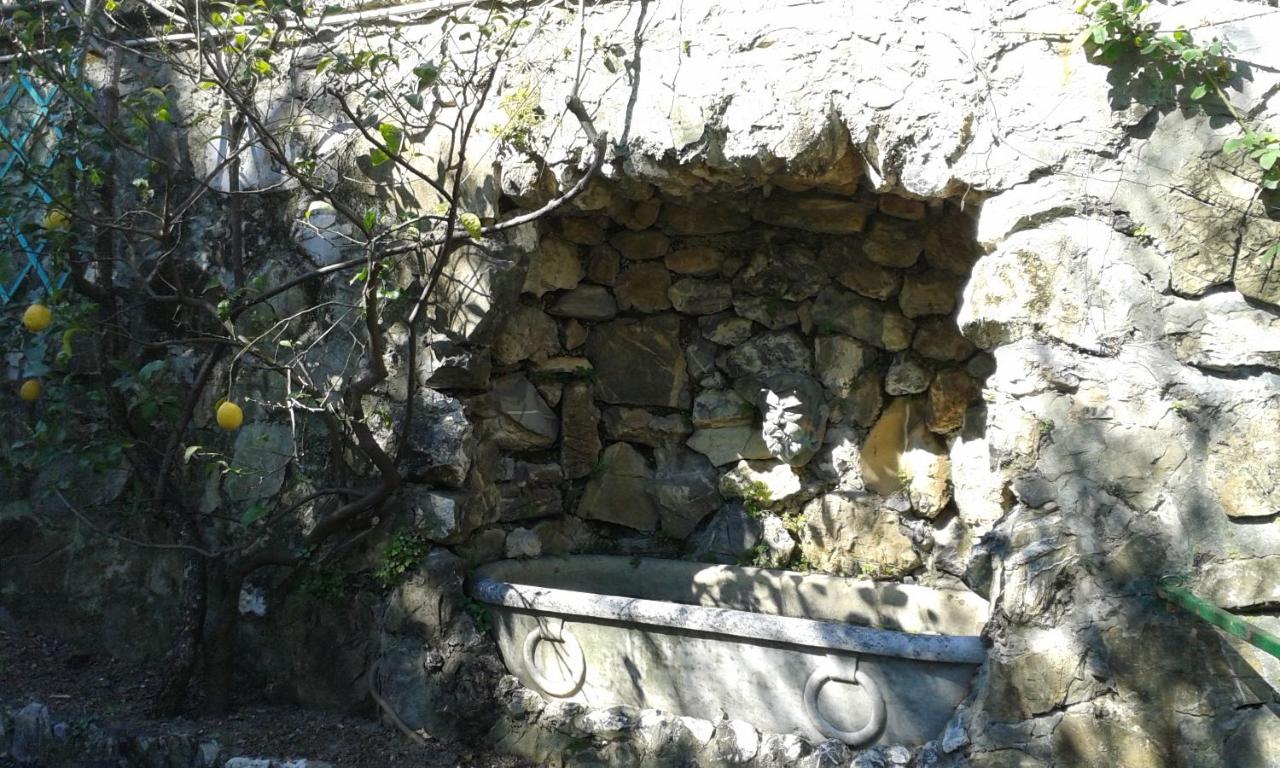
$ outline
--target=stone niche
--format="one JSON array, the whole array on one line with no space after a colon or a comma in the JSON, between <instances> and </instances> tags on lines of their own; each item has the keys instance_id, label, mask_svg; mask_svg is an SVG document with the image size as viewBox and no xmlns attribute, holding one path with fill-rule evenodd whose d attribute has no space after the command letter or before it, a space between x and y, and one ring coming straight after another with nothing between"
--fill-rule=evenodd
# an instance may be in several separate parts
<instances>
[{"instance_id":1,"label":"stone niche","mask_svg":"<svg viewBox=\"0 0 1280 768\"><path fill-rule=\"evenodd\" d=\"M955 312L976 253L973 205L875 195L861 188L853 171L838 184L809 189L712 187L684 198L629 179L598 180L554 217L542 221L517 303L505 309L492 341L492 380L481 395L462 396L479 445L468 493L492 500L457 542L474 561L575 551L626 551L894 579L954 564L951 573L962 576L964 557L937 556L969 540L957 534L949 452L992 364L956 329Z\"/></svg>"}]
</instances>

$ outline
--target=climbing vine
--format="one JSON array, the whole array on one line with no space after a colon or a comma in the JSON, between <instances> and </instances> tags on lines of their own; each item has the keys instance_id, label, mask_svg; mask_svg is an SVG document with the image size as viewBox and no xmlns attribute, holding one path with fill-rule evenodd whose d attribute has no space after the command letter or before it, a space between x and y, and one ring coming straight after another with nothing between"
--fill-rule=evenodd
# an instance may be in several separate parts
<instances>
[{"instance_id":1,"label":"climbing vine","mask_svg":"<svg viewBox=\"0 0 1280 768\"><path fill-rule=\"evenodd\" d=\"M1163 95L1184 106L1199 104L1216 97L1242 130L1242 135L1224 141L1223 150L1227 155L1242 155L1257 166L1261 188L1268 191L1280 190L1280 134L1265 131L1250 123L1231 102L1222 86L1235 72L1229 41L1214 37L1204 44L1183 26L1167 32L1143 15L1151 4L1142 0L1082 0L1075 9L1089 20L1079 38L1090 60L1110 66L1126 65L1132 68L1134 81L1145 88L1148 96ZM1280 252L1280 240L1263 250L1262 258L1271 262Z\"/></svg>"}]
</instances>

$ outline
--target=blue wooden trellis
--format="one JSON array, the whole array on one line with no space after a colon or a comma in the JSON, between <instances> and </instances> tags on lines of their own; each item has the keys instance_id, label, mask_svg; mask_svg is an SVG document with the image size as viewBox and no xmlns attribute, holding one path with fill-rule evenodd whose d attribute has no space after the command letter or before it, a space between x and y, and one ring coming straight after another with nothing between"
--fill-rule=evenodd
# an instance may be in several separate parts
<instances>
[{"instance_id":1,"label":"blue wooden trellis","mask_svg":"<svg viewBox=\"0 0 1280 768\"><path fill-rule=\"evenodd\" d=\"M58 97L58 89L51 85L42 87L24 72L17 71L0 96L0 184L19 177L28 169L47 168L55 162L58 142L62 137L62 133L52 116ZM38 184L29 181L21 193L32 205L8 210L0 219L0 306L26 293L37 294L53 290L66 280L66 273L51 274L48 243L41 231L23 232L24 224L36 210L42 215L53 199Z\"/></svg>"}]
</instances>

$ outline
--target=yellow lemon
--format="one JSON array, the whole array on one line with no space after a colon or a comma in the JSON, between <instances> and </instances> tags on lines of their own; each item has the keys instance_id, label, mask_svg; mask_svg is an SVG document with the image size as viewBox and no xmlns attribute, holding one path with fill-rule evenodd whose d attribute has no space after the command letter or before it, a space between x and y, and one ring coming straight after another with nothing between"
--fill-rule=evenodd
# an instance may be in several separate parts
<instances>
[{"instance_id":1,"label":"yellow lemon","mask_svg":"<svg viewBox=\"0 0 1280 768\"><path fill-rule=\"evenodd\" d=\"M35 379L29 379L24 381L19 390L19 396L22 401L27 402L33 402L40 397L42 390L42 386L39 380Z\"/></svg>"},{"instance_id":2,"label":"yellow lemon","mask_svg":"<svg viewBox=\"0 0 1280 768\"><path fill-rule=\"evenodd\" d=\"M44 217L43 224L44 228L48 230L61 229L65 228L69 223L69 219L66 213L61 210L55 208L49 210Z\"/></svg>"},{"instance_id":3,"label":"yellow lemon","mask_svg":"<svg viewBox=\"0 0 1280 768\"><path fill-rule=\"evenodd\" d=\"M231 431L238 429L241 425L243 421L243 413L241 408L233 402L228 401L224 401L218 407L216 411L216 419L219 426L226 430Z\"/></svg>"},{"instance_id":4,"label":"yellow lemon","mask_svg":"<svg viewBox=\"0 0 1280 768\"><path fill-rule=\"evenodd\" d=\"M26 309L23 315L22 320L23 325L31 332L39 332L44 330L50 325L52 316L49 308L42 304L37 303L30 306Z\"/></svg>"}]
</instances>

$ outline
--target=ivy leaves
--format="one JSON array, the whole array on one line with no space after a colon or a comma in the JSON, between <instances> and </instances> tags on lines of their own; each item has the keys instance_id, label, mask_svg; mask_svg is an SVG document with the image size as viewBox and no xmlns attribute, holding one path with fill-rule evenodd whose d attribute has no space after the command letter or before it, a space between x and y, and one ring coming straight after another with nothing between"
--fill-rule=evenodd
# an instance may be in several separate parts
<instances>
[{"instance_id":1,"label":"ivy leaves","mask_svg":"<svg viewBox=\"0 0 1280 768\"><path fill-rule=\"evenodd\" d=\"M1223 91L1221 84L1233 75L1234 68L1229 55L1231 48L1226 41L1215 38L1206 45L1198 45L1189 31L1182 27L1167 33L1159 31L1157 25L1142 18L1150 4L1143 0L1081 0L1076 7L1077 12L1088 17L1089 23L1079 37L1089 59L1120 69L1128 69L1134 86L1139 87L1144 83L1154 92L1176 92L1184 106L1203 103L1210 94L1216 94L1222 106L1241 127L1244 135L1224 141L1223 152L1229 155L1243 155L1260 170L1259 184L1265 191L1280 190L1280 135L1257 130L1246 121ZM1280 241L1263 250L1262 259L1272 261L1280 254Z\"/></svg>"}]
</instances>

